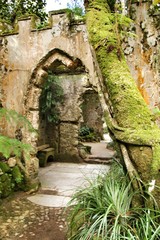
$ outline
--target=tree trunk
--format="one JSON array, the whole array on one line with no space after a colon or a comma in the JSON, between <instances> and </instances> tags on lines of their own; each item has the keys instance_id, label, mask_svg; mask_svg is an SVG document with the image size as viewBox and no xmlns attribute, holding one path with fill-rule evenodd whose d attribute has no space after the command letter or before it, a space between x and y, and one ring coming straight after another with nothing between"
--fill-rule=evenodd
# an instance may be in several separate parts
<instances>
[{"instance_id":1,"label":"tree trunk","mask_svg":"<svg viewBox=\"0 0 160 240\"><path fill-rule=\"evenodd\" d=\"M108 92L110 106L108 107L109 111L106 111L105 116L106 122L108 127L118 142L122 146L121 150L127 149L127 153L131 161L130 170L134 175L138 174L147 190L151 191L160 207L160 189L156 188L155 185L160 186L160 130L153 120L151 113L143 98L138 90L134 80L131 75L121 48L120 37L118 29L118 23L120 15L116 13L115 14L111 13L106 0L89 0L85 2L87 15L86 19L89 36L90 41L95 51L97 60L102 74L104 84ZM125 159L125 154L122 150L122 154ZM126 168L128 168L128 164L126 164Z\"/></svg>"}]
</instances>

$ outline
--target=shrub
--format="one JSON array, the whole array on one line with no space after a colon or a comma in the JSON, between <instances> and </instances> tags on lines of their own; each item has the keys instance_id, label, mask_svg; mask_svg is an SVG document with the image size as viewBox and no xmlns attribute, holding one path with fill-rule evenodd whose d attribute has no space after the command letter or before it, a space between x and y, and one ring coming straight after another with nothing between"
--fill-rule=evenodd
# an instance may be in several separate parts
<instances>
[{"instance_id":1,"label":"shrub","mask_svg":"<svg viewBox=\"0 0 160 240\"><path fill-rule=\"evenodd\" d=\"M103 175L99 175L95 181L90 181L89 187L77 191L73 197L70 203L71 205L71 209L69 217L69 240L115 240L126 239L133 240L131 239L142 240L142 239L149 240L158 240L160 232L160 227L158 223L158 219L160 215L160 212L158 211L147 209L134 209L132 206L132 201L135 194L132 190L131 182L129 182L127 177L124 173L122 167L116 166L107 174Z\"/></svg>"},{"instance_id":2,"label":"shrub","mask_svg":"<svg viewBox=\"0 0 160 240\"><path fill-rule=\"evenodd\" d=\"M99 137L98 136L95 132L93 128L86 126L84 126L80 128L79 133L79 140L83 142L95 142L99 141Z\"/></svg>"}]
</instances>

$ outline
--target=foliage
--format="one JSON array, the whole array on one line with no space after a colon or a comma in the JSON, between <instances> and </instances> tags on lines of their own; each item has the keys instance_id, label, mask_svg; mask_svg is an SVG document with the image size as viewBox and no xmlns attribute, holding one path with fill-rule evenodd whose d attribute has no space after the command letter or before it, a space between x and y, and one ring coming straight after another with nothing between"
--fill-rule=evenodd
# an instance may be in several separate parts
<instances>
[{"instance_id":1,"label":"foliage","mask_svg":"<svg viewBox=\"0 0 160 240\"><path fill-rule=\"evenodd\" d=\"M4 198L11 194L12 192L16 190L21 189L21 190L25 188L24 183L25 185L25 181L24 176L21 172L19 167L17 165L12 168L9 167L7 163L3 162L0 161L0 169L1 173L0 178L0 198Z\"/></svg>"},{"instance_id":2,"label":"foliage","mask_svg":"<svg viewBox=\"0 0 160 240\"><path fill-rule=\"evenodd\" d=\"M0 120L3 120L4 119L10 123L10 124L15 125L19 128L20 128L24 127L23 128L28 130L30 132L36 132L36 131L33 127L31 123L27 120L27 118L13 110L8 109L4 108L0 108Z\"/></svg>"},{"instance_id":3,"label":"foliage","mask_svg":"<svg viewBox=\"0 0 160 240\"><path fill-rule=\"evenodd\" d=\"M21 131L22 127L33 133L37 133L29 121L23 116L19 114L13 110L3 109L5 108L0 108L0 119L2 123L6 121L8 121L10 125L15 125L13 126L17 129L15 132L17 131L21 133L20 136L19 134L17 139L4 136L0 135L0 156L2 161L0 161L0 170L1 174L0 179L0 198L4 198L8 196L13 190L21 189L25 188L25 179L24 175L26 175L25 166L24 161L28 160L30 156L30 153L33 153L34 151L33 147L29 144L28 144L21 142L21 137L22 132ZM15 167L11 168L8 166L7 162L3 162L5 158L9 158L11 156L16 156L17 164ZM24 157L25 155L25 158L23 163L21 162L21 158ZM21 172L22 170L23 174Z\"/></svg>"},{"instance_id":4,"label":"foliage","mask_svg":"<svg viewBox=\"0 0 160 240\"><path fill-rule=\"evenodd\" d=\"M70 10L71 8L71 10L75 15L79 16L83 16L84 14L84 10L83 1L76 0L72 0L72 2L71 3L67 3L67 6Z\"/></svg>"},{"instance_id":5,"label":"foliage","mask_svg":"<svg viewBox=\"0 0 160 240\"><path fill-rule=\"evenodd\" d=\"M70 202L71 206L71 211L69 217L69 234L70 240L115 240L126 239L130 240L135 239L139 240L143 239L148 240L159 240L160 228L159 223L160 211L153 210L147 209L134 209L132 206L132 201L135 194L132 190L131 183L128 179L120 165L114 166L109 173L110 174L100 175L93 181L89 181L89 186L77 191Z\"/></svg>"},{"instance_id":6,"label":"foliage","mask_svg":"<svg viewBox=\"0 0 160 240\"><path fill-rule=\"evenodd\" d=\"M22 182L24 178L24 177L21 172L18 166L14 166L16 167L13 167L12 172L12 176L16 184L18 184L22 183Z\"/></svg>"},{"instance_id":7,"label":"foliage","mask_svg":"<svg viewBox=\"0 0 160 240\"><path fill-rule=\"evenodd\" d=\"M37 29L44 29L48 27L48 23L46 22L40 22L42 23L38 23L36 26Z\"/></svg>"},{"instance_id":8,"label":"foliage","mask_svg":"<svg viewBox=\"0 0 160 240\"><path fill-rule=\"evenodd\" d=\"M0 19L2 19L11 22L9 23L14 23L15 19L18 17L28 14L36 14L41 20L43 23L46 19L47 15L45 12L44 8L46 5L46 0L7 0L1 0L0 3Z\"/></svg>"},{"instance_id":9,"label":"foliage","mask_svg":"<svg viewBox=\"0 0 160 240\"><path fill-rule=\"evenodd\" d=\"M32 151L33 151L32 145L24 143L16 139L5 136L0 135L0 153L6 158L7 158L12 155L14 155L20 157L23 151L24 152L27 153L26 154ZM0 120L3 121L8 121L10 125L15 125L15 127L22 128L22 127L28 130L28 131L36 133L36 132L31 123L22 115L17 113L16 111L3 108L0 108Z\"/></svg>"},{"instance_id":10,"label":"foliage","mask_svg":"<svg viewBox=\"0 0 160 240\"><path fill-rule=\"evenodd\" d=\"M57 124L59 121L59 114L60 116L59 108L59 104L63 103L64 97L63 89L60 85L58 77L50 73L49 72L48 78L43 87L40 99L40 110L41 114L45 116L49 123L50 122Z\"/></svg>"},{"instance_id":11,"label":"foliage","mask_svg":"<svg viewBox=\"0 0 160 240\"><path fill-rule=\"evenodd\" d=\"M33 151L33 149L31 145L18 141L20 140L10 138L5 136L0 135L0 153L2 153L2 154L5 158L9 158L12 155L16 155L14 156L20 157L22 153L22 152L26 152L27 153Z\"/></svg>"},{"instance_id":12,"label":"foliage","mask_svg":"<svg viewBox=\"0 0 160 240\"><path fill-rule=\"evenodd\" d=\"M107 2L111 10L111 11L115 11L115 8L116 0L107 0Z\"/></svg>"},{"instance_id":13,"label":"foliage","mask_svg":"<svg viewBox=\"0 0 160 240\"><path fill-rule=\"evenodd\" d=\"M99 139L93 128L86 126L84 126L80 128L79 133L79 139L84 142L86 141L87 142L93 142L98 140Z\"/></svg>"},{"instance_id":14,"label":"foliage","mask_svg":"<svg viewBox=\"0 0 160 240\"><path fill-rule=\"evenodd\" d=\"M153 1L153 5L157 5L160 4L160 0L153 0L152 3Z\"/></svg>"}]
</instances>

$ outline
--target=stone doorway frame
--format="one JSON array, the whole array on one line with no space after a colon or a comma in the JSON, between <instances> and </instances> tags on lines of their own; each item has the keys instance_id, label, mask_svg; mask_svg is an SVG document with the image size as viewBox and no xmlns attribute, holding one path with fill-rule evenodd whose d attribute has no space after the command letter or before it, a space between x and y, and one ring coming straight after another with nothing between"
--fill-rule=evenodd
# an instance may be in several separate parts
<instances>
[{"instance_id":1,"label":"stone doorway frame","mask_svg":"<svg viewBox=\"0 0 160 240\"><path fill-rule=\"evenodd\" d=\"M65 52L61 50L56 48L47 53L39 62L36 67L32 72L30 80L28 86L27 92L25 96L24 107L25 105L25 114L28 120L32 123L33 127L37 130L39 129L39 99L41 94L42 88L43 85L48 76L47 70L54 68L54 63L58 62L63 64L66 68L67 70L72 72L77 71L81 71L81 73L87 73L88 72L80 59L71 56ZM34 134L30 134L32 133L25 132L24 137L25 141L31 144L32 146L36 148L37 147L37 143L38 137Z\"/></svg>"}]
</instances>

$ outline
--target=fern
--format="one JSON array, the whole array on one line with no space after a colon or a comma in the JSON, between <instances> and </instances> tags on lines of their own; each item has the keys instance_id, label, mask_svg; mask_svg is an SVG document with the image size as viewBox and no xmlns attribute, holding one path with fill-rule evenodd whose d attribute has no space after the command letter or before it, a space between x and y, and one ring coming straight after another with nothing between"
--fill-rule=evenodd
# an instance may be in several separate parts
<instances>
[{"instance_id":1,"label":"fern","mask_svg":"<svg viewBox=\"0 0 160 240\"><path fill-rule=\"evenodd\" d=\"M33 152L33 147L29 144L24 143L16 139L1 135L0 136L0 152L5 158L9 158L12 155L19 157L21 157L22 153L23 152L27 154L29 154L32 150ZM36 133L36 131L33 127L31 123L23 116L17 113L16 111L7 109L5 108L0 108L0 120L4 120L3 119L9 123L10 124L17 124L15 125L19 127L18 128L22 127L26 129L30 132L32 132Z\"/></svg>"},{"instance_id":2,"label":"fern","mask_svg":"<svg viewBox=\"0 0 160 240\"><path fill-rule=\"evenodd\" d=\"M13 122L19 127L23 127L29 131L30 132L36 132L36 131L33 127L31 123L27 120L27 118L13 110L11 110L4 108L0 108L0 120L3 119L7 120L8 122L12 124Z\"/></svg>"},{"instance_id":3,"label":"fern","mask_svg":"<svg viewBox=\"0 0 160 240\"><path fill-rule=\"evenodd\" d=\"M21 157L21 155L23 151L28 152L34 151L33 150L33 149L31 145L29 144L23 143L17 140L18 139L13 139L6 136L2 136L1 134L0 139L0 153L2 153L5 158L9 158L12 155L14 155L18 157Z\"/></svg>"}]
</instances>

